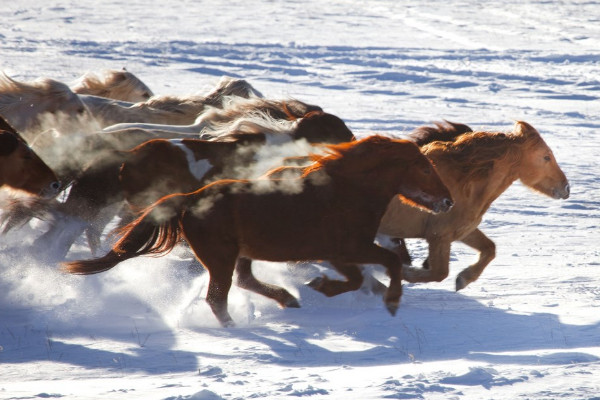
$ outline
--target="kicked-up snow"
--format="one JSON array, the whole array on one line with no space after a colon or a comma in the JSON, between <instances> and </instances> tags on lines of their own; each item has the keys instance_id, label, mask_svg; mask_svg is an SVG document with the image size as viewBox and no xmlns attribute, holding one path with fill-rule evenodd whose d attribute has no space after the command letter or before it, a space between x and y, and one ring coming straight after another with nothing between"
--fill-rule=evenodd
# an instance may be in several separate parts
<instances>
[{"instance_id":1,"label":"kicked-up snow","mask_svg":"<svg viewBox=\"0 0 600 400\"><path fill-rule=\"evenodd\" d=\"M134 258L106 273L86 277L65 275L56 264L38 261L33 243L48 227L38 219L2 237L0 244L0 399L137 399L209 400L314 398L321 399L592 399L600 397L600 162L600 5L594 2L562 1L449 2L445 1L238 1L216 2L128 0L103 2L18 0L1 6L0 68L15 79L26 81L42 76L70 83L85 72L126 67L158 94L207 93L222 75L244 78L270 99L291 97L320 106L343 119L358 137L378 133L400 137L418 126L443 119L465 123L477 129L510 130L515 120L525 120L539 130L571 183L571 197L555 201L515 183L490 208L479 228L497 244L497 256L478 280L457 294L453 278L477 256L463 244L453 243L449 277L441 283L406 284L397 316L388 314L379 296L363 290L327 299L304 284L314 277L334 272L317 263L295 264L256 262L254 268L259 278L283 286L300 299L302 308L281 310L274 302L233 287L228 306L238 327L221 329L205 301L207 276L196 271L191 253L183 247L162 258ZM417 267L427 256L426 242L414 239L407 242ZM67 259L91 258L84 236L77 240ZM373 267L375 276L385 280L381 267Z\"/></svg>"}]
</instances>

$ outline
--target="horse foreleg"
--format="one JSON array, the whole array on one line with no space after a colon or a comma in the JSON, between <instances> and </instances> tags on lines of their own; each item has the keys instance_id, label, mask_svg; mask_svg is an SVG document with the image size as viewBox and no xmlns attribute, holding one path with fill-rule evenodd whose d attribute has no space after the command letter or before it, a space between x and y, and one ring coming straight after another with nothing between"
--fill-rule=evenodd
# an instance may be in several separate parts
<instances>
[{"instance_id":1,"label":"horse foreleg","mask_svg":"<svg viewBox=\"0 0 600 400\"><path fill-rule=\"evenodd\" d=\"M461 290L471 283L478 279L478 278L486 267L495 257L496 251L494 242L488 238L485 234L478 229L476 229L461 240L465 244L479 251L479 257L477 261L459 273L456 279L456 291Z\"/></svg>"},{"instance_id":2,"label":"horse foreleg","mask_svg":"<svg viewBox=\"0 0 600 400\"><path fill-rule=\"evenodd\" d=\"M449 268L450 248L451 242L443 240L428 240L429 245L428 268L424 268L404 267L403 270L404 279L409 282L413 283L418 282L431 282L435 281L440 282L444 280L449 274Z\"/></svg>"},{"instance_id":3,"label":"horse foreleg","mask_svg":"<svg viewBox=\"0 0 600 400\"><path fill-rule=\"evenodd\" d=\"M347 279L346 281L336 280L331 279L324 275L322 277L318 277L312 280L307 285L329 297L332 297L346 292L358 290L361 286L363 282L363 277L362 272L358 266L354 264L345 264L336 262L331 265Z\"/></svg>"},{"instance_id":4,"label":"horse foreleg","mask_svg":"<svg viewBox=\"0 0 600 400\"><path fill-rule=\"evenodd\" d=\"M282 308L300 308L300 304L296 298L283 288L278 286L262 282L255 277L252 272L252 260L244 257L239 257L236 264L237 280L236 285L242 288L259 294L277 301Z\"/></svg>"}]
</instances>

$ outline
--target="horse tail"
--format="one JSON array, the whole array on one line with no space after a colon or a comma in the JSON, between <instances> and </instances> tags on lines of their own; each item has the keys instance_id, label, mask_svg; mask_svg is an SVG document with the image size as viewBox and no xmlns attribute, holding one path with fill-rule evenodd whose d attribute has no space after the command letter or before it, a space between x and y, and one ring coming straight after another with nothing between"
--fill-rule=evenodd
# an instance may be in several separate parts
<instances>
[{"instance_id":1,"label":"horse tail","mask_svg":"<svg viewBox=\"0 0 600 400\"><path fill-rule=\"evenodd\" d=\"M99 273L109 270L121 262L138 256L151 254L157 256L163 255L171 251L179 241L181 237L180 218L187 208L186 203L188 195L184 194L173 194L164 197L143 211L140 217L118 231L123 235L105 256L95 259L67 262L62 264L62 269L70 273L86 275Z\"/></svg>"},{"instance_id":2,"label":"horse tail","mask_svg":"<svg viewBox=\"0 0 600 400\"><path fill-rule=\"evenodd\" d=\"M467 124L456 123L445 120L442 122L435 122L435 127L427 126L422 126L417 128L409 134L409 139L415 142L420 147L435 141L454 141L461 135L473 131Z\"/></svg>"}]
</instances>

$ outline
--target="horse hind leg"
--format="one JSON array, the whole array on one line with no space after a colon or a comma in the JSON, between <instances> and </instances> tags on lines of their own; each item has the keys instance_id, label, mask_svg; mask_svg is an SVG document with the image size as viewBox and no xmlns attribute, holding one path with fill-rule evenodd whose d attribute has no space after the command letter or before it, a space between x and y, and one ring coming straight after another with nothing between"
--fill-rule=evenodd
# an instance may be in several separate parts
<instances>
[{"instance_id":1,"label":"horse hind leg","mask_svg":"<svg viewBox=\"0 0 600 400\"><path fill-rule=\"evenodd\" d=\"M464 288L471 283L478 279L478 278L486 267L495 257L496 252L494 242L488 238L485 234L478 229L476 229L464 238L460 240L467 245L479 251L479 259L474 263L460 272L456 279L456 290L458 291Z\"/></svg>"},{"instance_id":2,"label":"horse hind leg","mask_svg":"<svg viewBox=\"0 0 600 400\"><path fill-rule=\"evenodd\" d=\"M308 284L313 289L322 293L329 298L343 293L360 289L364 279L361 270L357 264L348 264L336 262L332 262L332 266L342 275L347 278L345 281L331 279L325 275L316 278L310 281Z\"/></svg>"},{"instance_id":3,"label":"horse hind leg","mask_svg":"<svg viewBox=\"0 0 600 400\"><path fill-rule=\"evenodd\" d=\"M252 260L244 257L239 257L236 264L237 280L237 286L242 288L259 294L272 299L279 303L282 308L300 308L300 305L297 299L286 290L281 287L263 282L259 280L253 275L251 267Z\"/></svg>"},{"instance_id":4,"label":"horse hind leg","mask_svg":"<svg viewBox=\"0 0 600 400\"><path fill-rule=\"evenodd\" d=\"M183 232L186 240L197 257L205 267L210 276L206 300L216 318L223 327L232 327L236 325L228 311L228 295L231 287L235 265L239 250L236 245L227 244L211 238L210 233L199 227L193 222L191 222L185 218L182 222Z\"/></svg>"}]
</instances>

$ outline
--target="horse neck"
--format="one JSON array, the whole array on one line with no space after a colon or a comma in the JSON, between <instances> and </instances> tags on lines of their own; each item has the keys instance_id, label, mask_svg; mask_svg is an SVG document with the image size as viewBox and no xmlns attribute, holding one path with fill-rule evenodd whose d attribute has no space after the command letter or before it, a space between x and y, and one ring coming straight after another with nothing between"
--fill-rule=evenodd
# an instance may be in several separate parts
<instances>
[{"instance_id":1,"label":"horse neck","mask_svg":"<svg viewBox=\"0 0 600 400\"><path fill-rule=\"evenodd\" d=\"M444 165L440 162L438 168L439 173L450 190L455 202L455 208L468 208L470 211L482 216L489 208L494 201L518 179L518 164L513 156L509 156L502 159L494 160L494 164L486 177L480 177L473 179L469 179L465 175L448 173L453 167Z\"/></svg>"}]
</instances>

